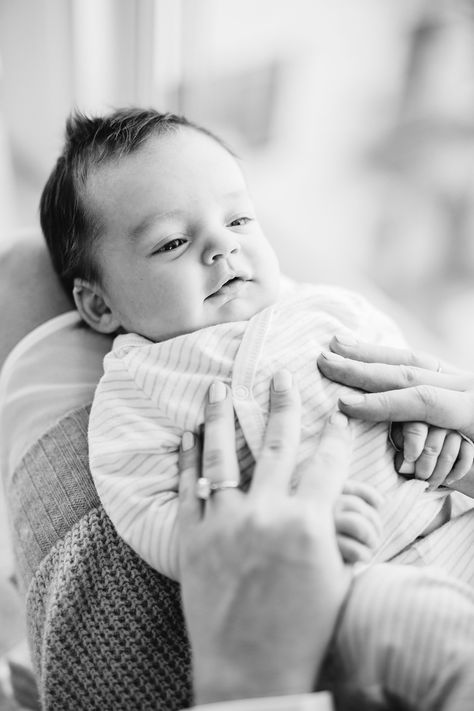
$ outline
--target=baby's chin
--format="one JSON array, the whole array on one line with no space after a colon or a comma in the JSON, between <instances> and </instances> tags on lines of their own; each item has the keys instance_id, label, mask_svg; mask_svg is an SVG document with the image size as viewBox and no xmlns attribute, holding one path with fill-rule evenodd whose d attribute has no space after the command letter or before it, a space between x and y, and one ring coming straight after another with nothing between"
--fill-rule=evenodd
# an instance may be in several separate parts
<instances>
[{"instance_id":1,"label":"baby's chin","mask_svg":"<svg viewBox=\"0 0 474 711\"><path fill-rule=\"evenodd\" d=\"M223 323L242 321L247 321L269 307L276 303L277 297L254 300L249 299L244 300L239 298L230 299L222 302L216 309L216 311L211 318L212 325Z\"/></svg>"}]
</instances>

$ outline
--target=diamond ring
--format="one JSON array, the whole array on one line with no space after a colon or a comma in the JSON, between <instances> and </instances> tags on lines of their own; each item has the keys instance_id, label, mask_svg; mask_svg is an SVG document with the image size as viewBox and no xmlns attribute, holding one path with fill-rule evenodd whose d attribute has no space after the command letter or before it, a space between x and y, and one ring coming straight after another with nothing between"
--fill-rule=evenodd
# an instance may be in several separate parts
<instances>
[{"instance_id":1,"label":"diamond ring","mask_svg":"<svg viewBox=\"0 0 474 711\"><path fill-rule=\"evenodd\" d=\"M197 480L195 492L198 499L207 500L213 494L225 489L234 489L239 487L240 483L234 480L225 480L218 482L211 482L207 477L201 477Z\"/></svg>"}]
</instances>

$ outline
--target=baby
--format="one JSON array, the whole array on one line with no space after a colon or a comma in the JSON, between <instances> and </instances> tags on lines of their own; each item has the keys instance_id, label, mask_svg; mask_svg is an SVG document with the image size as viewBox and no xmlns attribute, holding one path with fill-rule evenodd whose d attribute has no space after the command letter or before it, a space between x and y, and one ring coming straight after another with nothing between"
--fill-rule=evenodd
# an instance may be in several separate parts
<instances>
[{"instance_id":1,"label":"baby","mask_svg":"<svg viewBox=\"0 0 474 711\"><path fill-rule=\"evenodd\" d=\"M217 380L227 383L232 392L237 421L237 445L243 487L247 484L265 432L271 376L280 368L289 368L296 377L302 397L303 419L299 464L313 456L322 425L346 388L321 377L315 361L335 333L350 331L363 340L397 346L403 342L396 326L359 296L335 287L298 285L281 278L277 259L257 220L242 171L232 152L214 135L180 117L151 110L123 110L102 118L73 117L68 123L66 146L41 196L41 222L55 267L85 322L98 332L117 335L104 367L91 412L89 434L91 471L102 502L119 534L156 570L179 580L177 525L178 452L183 431L200 429L209 385ZM391 560L421 536L441 512L448 490L427 491L426 481L403 479L395 470L386 425L355 422L351 479L376 487L386 498L381 513L384 534L374 560Z\"/></svg>"}]
</instances>

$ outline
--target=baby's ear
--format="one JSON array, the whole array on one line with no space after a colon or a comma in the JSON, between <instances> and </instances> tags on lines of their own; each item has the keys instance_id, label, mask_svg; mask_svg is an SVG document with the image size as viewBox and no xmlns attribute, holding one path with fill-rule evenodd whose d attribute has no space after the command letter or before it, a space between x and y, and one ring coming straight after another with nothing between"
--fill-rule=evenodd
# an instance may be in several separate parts
<instances>
[{"instance_id":1,"label":"baby's ear","mask_svg":"<svg viewBox=\"0 0 474 711\"><path fill-rule=\"evenodd\" d=\"M76 278L74 281L73 296L76 307L81 317L92 329L105 334L111 334L119 329L120 323L106 302L99 286L90 283L84 280Z\"/></svg>"}]
</instances>

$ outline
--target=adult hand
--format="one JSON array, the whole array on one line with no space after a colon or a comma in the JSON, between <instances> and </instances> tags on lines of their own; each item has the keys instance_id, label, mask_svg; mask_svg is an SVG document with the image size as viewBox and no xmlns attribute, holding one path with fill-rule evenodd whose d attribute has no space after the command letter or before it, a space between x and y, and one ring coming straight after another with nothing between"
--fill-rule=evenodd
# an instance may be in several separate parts
<instances>
[{"instance_id":1,"label":"adult hand","mask_svg":"<svg viewBox=\"0 0 474 711\"><path fill-rule=\"evenodd\" d=\"M420 420L429 424L459 431L473 439L474 435L474 373L463 372L445 364L428 355L413 353L408 350L378 346L360 342L348 343L344 337L334 337L330 345L331 351L322 353L318 359L318 366L326 377L373 394L367 395L359 393L341 398L341 408L352 416L374 421L391 420L395 422Z\"/></svg>"},{"instance_id":2,"label":"adult hand","mask_svg":"<svg viewBox=\"0 0 474 711\"><path fill-rule=\"evenodd\" d=\"M213 484L239 481L239 468L235 453L234 413L228 391L221 382L211 386L206 412L205 434L202 449L191 433L185 433L180 458L180 498L179 502L180 574L183 603L193 654L193 670L196 702L202 703L234 699L308 692L312 690L341 605L347 592L349 572L342 561L336 542L333 508L347 474L351 448L351 436L347 418L339 412L333 415L323 431L316 459L299 471L295 490L290 494L300 434L300 405L298 393L287 370L276 374L271 391L271 406L267 430L248 493L236 488L217 488L204 503L196 497L196 480L199 475Z\"/></svg>"},{"instance_id":3,"label":"adult hand","mask_svg":"<svg viewBox=\"0 0 474 711\"><path fill-rule=\"evenodd\" d=\"M474 373L463 372L437 360L432 356L407 350L373 345L348 339L345 335L331 339L330 350L321 354L318 359L318 365L323 374L331 379L366 392L343 395L339 403L340 408L350 416L371 421L413 422L419 421L451 430L458 430L470 439L474 439ZM464 458L472 456L470 443L464 442L459 451L460 467ZM474 491L470 483L466 492L464 486L454 482L452 486L472 495Z\"/></svg>"}]
</instances>

